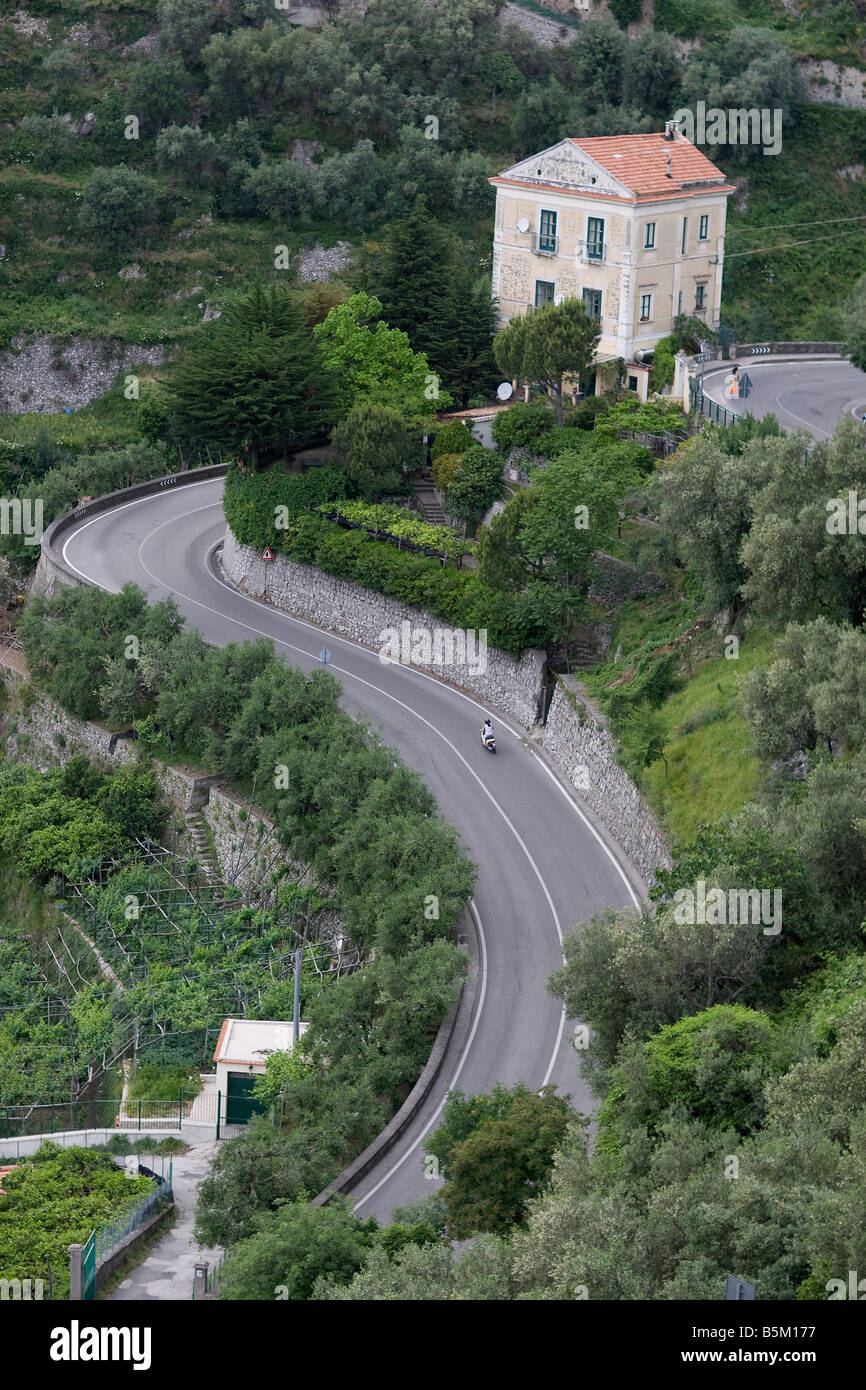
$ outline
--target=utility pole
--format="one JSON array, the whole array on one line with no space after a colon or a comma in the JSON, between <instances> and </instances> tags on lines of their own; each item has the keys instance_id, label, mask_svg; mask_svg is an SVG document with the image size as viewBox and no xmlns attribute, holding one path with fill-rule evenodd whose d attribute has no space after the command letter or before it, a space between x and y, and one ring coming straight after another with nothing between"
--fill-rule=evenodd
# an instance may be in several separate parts
<instances>
[{"instance_id":1,"label":"utility pole","mask_svg":"<svg viewBox=\"0 0 866 1390\"><path fill-rule=\"evenodd\" d=\"M303 957L303 947L299 947L295 953L294 984L293 1031L293 1047L297 1045L299 1039L300 1005L300 986Z\"/></svg>"}]
</instances>

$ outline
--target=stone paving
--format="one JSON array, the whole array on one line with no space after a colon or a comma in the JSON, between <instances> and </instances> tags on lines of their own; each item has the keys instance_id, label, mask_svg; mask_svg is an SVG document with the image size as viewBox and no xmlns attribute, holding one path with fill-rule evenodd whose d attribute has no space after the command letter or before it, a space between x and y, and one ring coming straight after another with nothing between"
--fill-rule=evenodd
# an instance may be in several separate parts
<instances>
[{"instance_id":1,"label":"stone paving","mask_svg":"<svg viewBox=\"0 0 866 1390\"><path fill-rule=\"evenodd\" d=\"M195 1264L206 1259L212 1267L223 1254L220 1249L204 1249L193 1238L196 1192L199 1184L207 1174L212 1159L218 1148L218 1141L192 1147L186 1155L175 1155L173 1162L173 1184L177 1214L173 1226L138 1266L131 1270L107 1296L106 1300L149 1301L191 1301ZM140 1161L147 1166L147 1158L140 1155Z\"/></svg>"}]
</instances>

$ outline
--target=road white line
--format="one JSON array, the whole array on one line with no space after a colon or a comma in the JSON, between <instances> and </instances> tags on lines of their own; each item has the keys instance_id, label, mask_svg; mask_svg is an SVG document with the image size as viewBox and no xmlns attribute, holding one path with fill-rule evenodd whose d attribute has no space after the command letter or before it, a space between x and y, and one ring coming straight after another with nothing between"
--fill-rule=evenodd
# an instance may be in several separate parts
<instances>
[{"instance_id":1,"label":"road white line","mask_svg":"<svg viewBox=\"0 0 866 1390\"><path fill-rule=\"evenodd\" d=\"M450 1092L456 1087L466 1059L471 1051L471 1047L482 1012L487 986L487 961L486 942L480 917L473 898L469 905L475 919L481 946L481 988L469 1036L449 1085L443 1098L433 1115L410 1147L406 1149L400 1158L372 1189L355 1203L355 1211L371 1199L394 1175L416 1149L429 1132L441 1114Z\"/></svg>"},{"instance_id":2,"label":"road white line","mask_svg":"<svg viewBox=\"0 0 866 1390\"><path fill-rule=\"evenodd\" d=\"M527 845L506 813L484 782L450 740L432 723L395 695L372 682L332 663L331 667L335 672L368 688L390 700L423 724L442 740L473 778L503 819L520 846L548 903L561 951L563 940L561 923L548 887ZM274 642L286 649L314 660L314 654L287 641L239 620L171 587L150 569L143 559L142 552L149 540L161 530L182 520L178 517L171 517L148 532L138 547L137 558L143 570L156 584L206 612ZM634 905L638 900L626 874L607 844L546 763L536 756L537 762L554 783L604 852L620 876ZM147 502L151 498L139 498L90 519L71 533L64 544L62 552L65 563L83 578L94 581L70 559L67 552L72 541L96 521L111 516L116 512ZM312 631L327 632L329 636L349 647L368 652L369 648L309 623L305 620L292 617L275 608L268 608L278 619L298 623ZM485 706L471 696L432 676L413 667L400 667L446 688L478 709L484 710ZM566 1013L563 1005L555 1043L542 1085L547 1085L558 1059L566 1020ZM265 605L219 579L235 597L260 607ZM219 501L184 512L186 516L220 507ZM211 484L214 480L208 479L188 487L199 487ZM452 1089L462 1068L462 1058L451 1084ZM523 740L503 719L502 724L517 738ZM480 917L473 905L476 920L481 930ZM476 1014L476 1023L480 1013L480 1008Z\"/></svg>"},{"instance_id":3,"label":"road white line","mask_svg":"<svg viewBox=\"0 0 866 1390\"><path fill-rule=\"evenodd\" d=\"M825 438L831 438L832 431L828 431L815 423L807 421L782 403L782 397L789 394L793 391L802 392L802 388L795 385L786 387L776 395L774 403L783 413L804 426L812 432L820 434Z\"/></svg>"}]
</instances>

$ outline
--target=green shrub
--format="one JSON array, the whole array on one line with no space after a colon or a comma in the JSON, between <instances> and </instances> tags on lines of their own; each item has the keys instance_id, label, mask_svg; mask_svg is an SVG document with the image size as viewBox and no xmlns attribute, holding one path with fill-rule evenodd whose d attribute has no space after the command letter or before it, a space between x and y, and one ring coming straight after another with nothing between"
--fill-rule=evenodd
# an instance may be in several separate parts
<instances>
[{"instance_id":1,"label":"green shrub","mask_svg":"<svg viewBox=\"0 0 866 1390\"><path fill-rule=\"evenodd\" d=\"M451 559L457 559L472 552L474 548L471 542L462 541L447 528L426 522L409 509L392 504L376 504L363 501L336 501L319 504L316 510L330 517L336 515L370 530L376 530L384 535L436 550Z\"/></svg>"},{"instance_id":2,"label":"green shrub","mask_svg":"<svg viewBox=\"0 0 866 1390\"><path fill-rule=\"evenodd\" d=\"M646 702L651 708L658 708L678 686L673 655L667 655L660 658L646 658L639 665L636 674L629 682L613 692L608 699L608 711L614 721L624 718L630 710Z\"/></svg>"},{"instance_id":3,"label":"green shrub","mask_svg":"<svg viewBox=\"0 0 866 1390\"><path fill-rule=\"evenodd\" d=\"M129 1101L144 1101L177 1102L182 1090L185 1095L197 1094L203 1088L198 1070L174 1062L163 1067L157 1063L139 1061L129 1087Z\"/></svg>"},{"instance_id":4,"label":"green shrub","mask_svg":"<svg viewBox=\"0 0 866 1390\"><path fill-rule=\"evenodd\" d=\"M435 459L444 454L461 454L477 442L471 431L463 421L457 420L450 422L437 431L431 449L431 457Z\"/></svg>"},{"instance_id":5,"label":"green shrub","mask_svg":"<svg viewBox=\"0 0 866 1390\"><path fill-rule=\"evenodd\" d=\"M651 376L651 389L655 392L661 392L664 387L673 384L675 373L675 354L677 347L673 335L660 340L653 349L653 358Z\"/></svg>"},{"instance_id":6,"label":"green shrub","mask_svg":"<svg viewBox=\"0 0 866 1390\"><path fill-rule=\"evenodd\" d=\"M446 454L441 454L434 459L432 465L432 471L434 482L440 491L446 490L456 473L459 466L461 456L455 452Z\"/></svg>"},{"instance_id":7,"label":"green shrub","mask_svg":"<svg viewBox=\"0 0 866 1390\"><path fill-rule=\"evenodd\" d=\"M502 453L507 454L512 447L525 447L534 453L542 452L542 442L545 436L555 425L555 414L552 408L543 402L519 402L495 416L492 427L493 440Z\"/></svg>"},{"instance_id":8,"label":"green shrub","mask_svg":"<svg viewBox=\"0 0 866 1390\"><path fill-rule=\"evenodd\" d=\"M45 1279L49 1261L55 1299L65 1299L69 1289L69 1244L86 1242L92 1231L134 1206L155 1189L152 1181L144 1177L129 1178L110 1155L78 1147L62 1148L54 1143L44 1143L31 1160L4 1176L5 1195L0 1203L0 1279Z\"/></svg>"}]
</instances>

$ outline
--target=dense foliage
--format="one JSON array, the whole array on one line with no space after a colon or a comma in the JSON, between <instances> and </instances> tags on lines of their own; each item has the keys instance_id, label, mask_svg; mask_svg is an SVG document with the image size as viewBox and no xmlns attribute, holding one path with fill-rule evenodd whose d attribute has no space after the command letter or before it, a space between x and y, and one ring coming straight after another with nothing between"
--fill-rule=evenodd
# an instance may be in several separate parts
<instances>
[{"instance_id":1,"label":"dense foliage","mask_svg":"<svg viewBox=\"0 0 866 1390\"><path fill-rule=\"evenodd\" d=\"M235 451L256 465L280 454L293 453L325 435L335 416L336 386L319 344L313 341L299 305L285 289L256 287L247 298L227 306L219 320L202 328L169 378L168 397L178 433L193 443L205 440Z\"/></svg>"},{"instance_id":2,"label":"dense foliage","mask_svg":"<svg viewBox=\"0 0 866 1390\"><path fill-rule=\"evenodd\" d=\"M92 1231L119 1216L153 1191L153 1181L145 1177L130 1178L111 1156L81 1148L64 1148L46 1141L32 1159L3 1175L3 1193L0 1197L0 1279L42 1279L46 1295L49 1287L55 1300L69 1297L69 1244L86 1242Z\"/></svg>"},{"instance_id":3,"label":"dense foliage","mask_svg":"<svg viewBox=\"0 0 866 1390\"><path fill-rule=\"evenodd\" d=\"M88 709L123 685L147 748L168 755L182 748L187 759L253 794L295 859L310 866L316 882L333 889L333 907L368 961L359 970L325 982L312 973L303 998L309 1026L303 1049L312 1069L290 1078L280 1097L283 1121L311 1156L302 1187L312 1171L319 1186L372 1139L404 1097L424 1062L437 1027L459 991L466 965L452 938L472 884L473 870L420 778L404 768L366 725L340 711L338 683L320 671L308 678L280 661L267 641L214 649L181 627L171 601L148 608L143 594L129 585L117 596L94 590L64 590L54 599L33 599L22 627L36 678L72 709ZM269 911L235 910L214 925L194 907L176 913L174 932L167 937L153 915L127 923L128 895L143 895L147 871L132 863L95 892L88 923L125 982L124 1007L161 1031L199 1030L225 1013L229 994L251 1012L274 1018L291 1014L291 982L278 967L289 948L294 893L291 884ZM81 647L78 666L69 667L63 656L69 630L82 623L93 640ZM117 633L140 633L140 652L127 658ZM99 684L108 659L112 681ZM230 942L228 978L223 962Z\"/></svg>"},{"instance_id":4,"label":"dense foliage","mask_svg":"<svg viewBox=\"0 0 866 1390\"><path fill-rule=\"evenodd\" d=\"M229 470L224 497L226 520L239 541L261 549L268 544L297 562L315 565L326 572L355 582L429 612L456 628L488 630L488 642L516 655L526 645L545 645L548 619L534 612L530 596L511 595L485 587L472 572L442 567L439 561L400 551L361 532L342 530L316 515L297 515L278 528L273 499L283 496L284 484L257 486L253 492L240 470Z\"/></svg>"}]
</instances>

